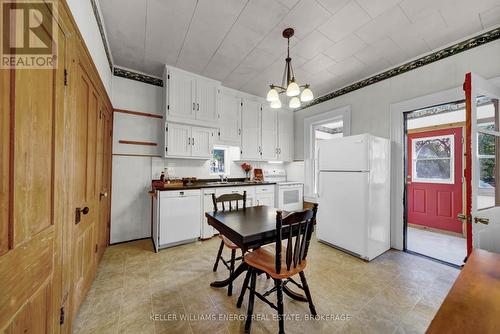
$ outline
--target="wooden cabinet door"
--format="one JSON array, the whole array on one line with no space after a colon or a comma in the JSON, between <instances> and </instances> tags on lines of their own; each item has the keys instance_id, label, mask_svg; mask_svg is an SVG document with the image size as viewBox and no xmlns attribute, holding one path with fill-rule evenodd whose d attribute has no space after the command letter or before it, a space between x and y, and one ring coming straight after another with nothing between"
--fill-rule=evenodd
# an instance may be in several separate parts
<instances>
[{"instance_id":1,"label":"wooden cabinet door","mask_svg":"<svg viewBox=\"0 0 500 334\"><path fill-rule=\"evenodd\" d=\"M241 145L241 114L240 109L241 103L241 99L232 96L221 94L220 99L218 120L219 128L219 143L229 145L234 145L238 146Z\"/></svg>"},{"instance_id":2,"label":"wooden cabinet door","mask_svg":"<svg viewBox=\"0 0 500 334\"><path fill-rule=\"evenodd\" d=\"M90 286L95 275L97 242L99 214L99 198L100 188L98 175L100 170L98 154L99 140L99 130L102 124L99 118L100 104L100 98L87 71L89 67L89 63L79 62L77 70L77 80L74 81L76 92L75 116L74 123L75 143L73 161L74 161L73 210L80 211L80 219L73 222L74 230L73 241L74 249L73 253L74 261L74 305L76 311L83 300Z\"/></svg>"},{"instance_id":3,"label":"wooden cabinet door","mask_svg":"<svg viewBox=\"0 0 500 334\"><path fill-rule=\"evenodd\" d=\"M216 83L210 80L196 79L196 119L199 120L211 122L216 122L217 118L217 103L218 91L219 87Z\"/></svg>"},{"instance_id":4,"label":"wooden cabinet door","mask_svg":"<svg viewBox=\"0 0 500 334\"><path fill-rule=\"evenodd\" d=\"M278 114L278 159L282 161L293 161L294 145L294 125L293 112L279 111Z\"/></svg>"},{"instance_id":5,"label":"wooden cabinet door","mask_svg":"<svg viewBox=\"0 0 500 334\"><path fill-rule=\"evenodd\" d=\"M168 89L168 99L167 116L188 119L194 119L196 109L195 88L196 90L195 78L186 73L179 71L169 70Z\"/></svg>"},{"instance_id":6,"label":"wooden cabinet door","mask_svg":"<svg viewBox=\"0 0 500 334\"><path fill-rule=\"evenodd\" d=\"M262 132L261 150L262 154L261 155L263 160L277 160L277 150L278 146L277 139L277 110L271 108L267 105L263 105L261 112L261 134Z\"/></svg>"},{"instance_id":7,"label":"wooden cabinet door","mask_svg":"<svg viewBox=\"0 0 500 334\"><path fill-rule=\"evenodd\" d=\"M66 39L63 32L59 30L57 42L58 51L57 68L53 70L32 69L0 70L0 282L0 328L3 333L59 333L59 311L62 302L61 289L61 277L62 237L67 197L65 159L65 145L64 70L66 55ZM44 11L43 15L51 15ZM50 40L53 36L45 36Z\"/></svg>"},{"instance_id":8,"label":"wooden cabinet door","mask_svg":"<svg viewBox=\"0 0 500 334\"><path fill-rule=\"evenodd\" d=\"M214 130L209 128L195 127L191 127L191 146L192 144L191 156L194 157L210 158L212 154L213 144L213 135Z\"/></svg>"},{"instance_id":9,"label":"wooden cabinet door","mask_svg":"<svg viewBox=\"0 0 500 334\"><path fill-rule=\"evenodd\" d=\"M243 99L242 114L242 127L241 152L242 150L241 158L251 160L261 160L260 142L261 144L260 119L261 104L255 101Z\"/></svg>"},{"instance_id":10,"label":"wooden cabinet door","mask_svg":"<svg viewBox=\"0 0 500 334\"><path fill-rule=\"evenodd\" d=\"M171 156L183 157L187 157L191 156L191 127L187 125L184 125L172 123L167 123L166 128L166 157Z\"/></svg>"}]
</instances>

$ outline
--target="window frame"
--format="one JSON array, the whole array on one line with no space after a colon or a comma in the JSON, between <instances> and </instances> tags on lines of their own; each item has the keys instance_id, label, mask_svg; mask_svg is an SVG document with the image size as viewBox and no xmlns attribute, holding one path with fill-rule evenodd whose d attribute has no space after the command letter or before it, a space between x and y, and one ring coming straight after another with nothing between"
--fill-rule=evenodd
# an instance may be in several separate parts
<instances>
[{"instance_id":1,"label":"window frame","mask_svg":"<svg viewBox=\"0 0 500 334\"><path fill-rule=\"evenodd\" d=\"M221 146L214 146L212 150L211 157L209 161L209 175L213 176L228 175L229 175L230 170L229 157L229 147ZM211 163L214 159L214 151L216 150L220 150L224 151L224 171L222 172L212 172Z\"/></svg>"},{"instance_id":2,"label":"window frame","mask_svg":"<svg viewBox=\"0 0 500 334\"><path fill-rule=\"evenodd\" d=\"M454 135L443 135L424 137L413 138L411 142L412 144L412 172L411 174L412 178L412 182L417 183L447 184L455 184L455 140ZM439 138L450 138L450 157L434 158L430 158L418 159L416 149L416 144L418 141L438 139ZM449 160L450 164L450 179L419 178L416 171L416 165L418 161L430 161L433 160Z\"/></svg>"}]
</instances>

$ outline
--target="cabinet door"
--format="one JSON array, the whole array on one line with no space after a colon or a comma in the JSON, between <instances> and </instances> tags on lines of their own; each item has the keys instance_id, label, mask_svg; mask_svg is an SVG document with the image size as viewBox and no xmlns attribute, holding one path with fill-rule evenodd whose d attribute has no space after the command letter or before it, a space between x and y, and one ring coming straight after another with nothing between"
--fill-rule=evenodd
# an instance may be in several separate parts
<instances>
[{"instance_id":1,"label":"cabinet door","mask_svg":"<svg viewBox=\"0 0 500 334\"><path fill-rule=\"evenodd\" d=\"M200 195L196 196L184 196L160 198L160 213L159 217L160 221L160 246L173 245L198 238L200 235L200 226L201 204Z\"/></svg>"},{"instance_id":2,"label":"cabinet door","mask_svg":"<svg viewBox=\"0 0 500 334\"><path fill-rule=\"evenodd\" d=\"M294 125L293 112L283 111L278 111L278 146L279 160L286 161L292 161L294 152Z\"/></svg>"},{"instance_id":3,"label":"cabinet door","mask_svg":"<svg viewBox=\"0 0 500 334\"><path fill-rule=\"evenodd\" d=\"M186 73L172 70L169 71L168 88L168 100L167 115L173 117L178 117L186 119L194 119L196 106L195 97L195 78Z\"/></svg>"},{"instance_id":4,"label":"cabinet door","mask_svg":"<svg viewBox=\"0 0 500 334\"><path fill-rule=\"evenodd\" d=\"M215 122L217 119L217 106L218 88L219 90L218 84L212 81L208 80L198 79L196 82L196 119L201 120Z\"/></svg>"},{"instance_id":5,"label":"cabinet door","mask_svg":"<svg viewBox=\"0 0 500 334\"><path fill-rule=\"evenodd\" d=\"M231 96L221 94L220 99L218 120L219 128L219 141L224 144L230 145L234 145L239 146L241 143L241 114L240 109L241 103L241 99Z\"/></svg>"},{"instance_id":6,"label":"cabinet door","mask_svg":"<svg viewBox=\"0 0 500 334\"><path fill-rule=\"evenodd\" d=\"M177 156L186 157L191 156L191 127L186 125L182 125L173 123L166 123L166 145L165 156Z\"/></svg>"},{"instance_id":7,"label":"cabinet door","mask_svg":"<svg viewBox=\"0 0 500 334\"><path fill-rule=\"evenodd\" d=\"M212 154L213 146L213 136L214 130L209 128L193 127L191 129L191 137L190 141L192 148L191 152L191 156L195 157L199 157L210 158Z\"/></svg>"},{"instance_id":8,"label":"cabinet door","mask_svg":"<svg viewBox=\"0 0 500 334\"><path fill-rule=\"evenodd\" d=\"M242 159L257 160L261 160L260 145L261 140L260 125L260 115L261 103L249 100L243 100L242 112L242 136L241 143L242 141L241 150L242 152L241 157Z\"/></svg>"},{"instance_id":9,"label":"cabinet door","mask_svg":"<svg viewBox=\"0 0 500 334\"><path fill-rule=\"evenodd\" d=\"M278 149L277 140L277 110L271 108L267 105L263 105L261 113L262 142L261 147L263 160L277 160L277 147Z\"/></svg>"},{"instance_id":10,"label":"cabinet door","mask_svg":"<svg viewBox=\"0 0 500 334\"><path fill-rule=\"evenodd\" d=\"M264 205L270 207L275 207L274 198L274 194L261 194L256 196L256 205L260 206Z\"/></svg>"}]
</instances>

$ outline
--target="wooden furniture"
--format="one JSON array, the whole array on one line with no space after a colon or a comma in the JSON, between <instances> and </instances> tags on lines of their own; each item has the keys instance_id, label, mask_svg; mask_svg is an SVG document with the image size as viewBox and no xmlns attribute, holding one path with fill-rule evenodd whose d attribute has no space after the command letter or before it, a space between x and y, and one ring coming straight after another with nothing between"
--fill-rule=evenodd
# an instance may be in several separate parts
<instances>
[{"instance_id":1,"label":"wooden furniture","mask_svg":"<svg viewBox=\"0 0 500 334\"><path fill-rule=\"evenodd\" d=\"M430 334L455 333L498 333L500 326L500 254L492 253L479 249L475 249L467 261L465 265L430 325L426 333Z\"/></svg>"},{"instance_id":2,"label":"wooden furniture","mask_svg":"<svg viewBox=\"0 0 500 334\"><path fill-rule=\"evenodd\" d=\"M237 307L241 307L242 300L246 289L250 291L245 328L246 333L250 330L253 312L254 300L256 296L269 305L278 312L279 326L279 333L285 333L284 324L283 286L291 282L295 285L304 290L308 301L311 314L315 316L316 312L305 276L304 271L307 264L306 259L314 222L316 218L317 204L312 209L293 213L283 216L282 211L277 211L276 218L276 232L274 249L270 247L259 248L245 255L243 261L249 265L249 268L243 284ZM256 277L259 272L264 272L273 278L275 283L274 287L262 294L256 291ZM277 305L274 304L265 297L274 292L277 292ZM292 277L299 273L302 284L297 283ZM282 239L286 239L286 247L283 252ZM291 226L296 226L296 229L292 229ZM247 285L250 278L250 286Z\"/></svg>"},{"instance_id":3,"label":"wooden furniture","mask_svg":"<svg viewBox=\"0 0 500 334\"><path fill-rule=\"evenodd\" d=\"M249 250L256 249L262 246L276 242L276 213L277 209L266 206L249 207L245 210L226 212L219 211L205 213L208 223L241 249L244 254ZM248 263L242 262L229 277L221 281L215 281L211 283L211 287L223 287L227 286L249 268ZM293 291L284 285L283 292L290 297L299 301L308 302L307 298L300 294ZM283 216L285 217L289 214L283 211ZM291 226L293 231L298 226Z\"/></svg>"},{"instance_id":4,"label":"wooden furniture","mask_svg":"<svg viewBox=\"0 0 500 334\"><path fill-rule=\"evenodd\" d=\"M213 271L216 273L219 261L222 260L223 264L229 269L230 275L233 274L234 270L235 261L243 259L240 257L236 258L236 251L239 247L221 233L219 236L222 239L220 245L216 259L214 264ZM218 204L220 203L222 206L222 211L226 211L226 204L228 211L233 211L233 201L235 210L239 210L239 202L242 201L242 209L245 210L246 208L246 202L247 194L245 190L242 194L237 193L225 194L217 197L212 192L212 197L214 209L214 212L218 212ZM231 251L231 258L229 263L222 257L222 253L224 246L228 247ZM232 296L232 282L229 283L228 290L228 296ZM243 251L242 254L243 257Z\"/></svg>"}]
</instances>

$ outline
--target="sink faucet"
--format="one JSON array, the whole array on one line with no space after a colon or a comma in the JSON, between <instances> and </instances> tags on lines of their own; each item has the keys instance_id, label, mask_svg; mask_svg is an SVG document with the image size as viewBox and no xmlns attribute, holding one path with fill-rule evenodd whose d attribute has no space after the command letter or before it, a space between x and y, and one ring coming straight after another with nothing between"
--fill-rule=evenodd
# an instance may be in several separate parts
<instances>
[{"instance_id":1,"label":"sink faucet","mask_svg":"<svg viewBox=\"0 0 500 334\"><path fill-rule=\"evenodd\" d=\"M227 183L227 176L224 176L224 174L220 174L219 177L220 177L220 181L222 182L226 181Z\"/></svg>"}]
</instances>

